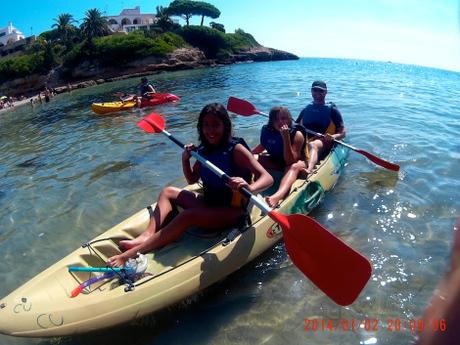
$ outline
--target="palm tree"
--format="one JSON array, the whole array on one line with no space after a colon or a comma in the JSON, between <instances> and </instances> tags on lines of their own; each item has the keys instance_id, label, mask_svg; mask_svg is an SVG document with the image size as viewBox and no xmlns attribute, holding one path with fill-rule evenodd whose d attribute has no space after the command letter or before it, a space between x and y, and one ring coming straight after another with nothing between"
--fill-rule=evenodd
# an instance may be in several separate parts
<instances>
[{"instance_id":1,"label":"palm tree","mask_svg":"<svg viewBox=\"0 0 460 345\"><path fill-rule=\"evenodd\" d=\"M57 29L59 36L63 41L67 41L70 32L74 31L77 28L72 24L77 22L70 13L63 13L58 16L58 18L53 19L56 23L52 25L52 27Z\"/></svg>"},{"instance_id":2,"label":"palm tree","mask_svg":"<svg viewBox=\"0 0 460 345\"><path fill-rule=\"evenodd\" d=\"M103 17L101 12L96 8L85 11L85 18L80 26L83 37L87 38L89 42L95 37L99 37L107 35L111 32L108 25L108 21Z\"/></svg>"},{"instance_id":3,"label":"palm tree","mask_svg":"<svg viewBox=\"0 0 460 345\"><path fill-rule=\"evenodd\" d=\"M157 21L156 23L163 31L167 31L172 27L173 23L172 19L170 17L167 12L167 7L160 6L156 6L156 15Z\"/></svg>"}]
</instances>

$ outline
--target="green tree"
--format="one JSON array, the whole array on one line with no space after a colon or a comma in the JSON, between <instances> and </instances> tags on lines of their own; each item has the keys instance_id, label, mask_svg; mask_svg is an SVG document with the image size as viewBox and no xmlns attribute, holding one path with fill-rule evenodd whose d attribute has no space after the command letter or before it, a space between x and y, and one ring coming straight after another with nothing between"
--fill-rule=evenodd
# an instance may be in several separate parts
<instances>
[{"instance_id":1,"label":"green tree","mask_svg":"<svg viewBox=\"0 0 460 345\"><path fill-rule=\"evenodd\" d=\"M156 6L156 14L157 22L156 24L165 32L170 30L174 25L174 24L168 13L168 8L166 7L160 6Z\"/></svg>"},{"instance_id":2,"label":"green tree","mask_svg":"<svg viewBox=\"0 0 460 345\"><path fill-rule=\"evenodd\" d=\"M46 70L51 70L57 63L56 55L54 51L52 43L44 41L43 44L43 52L44 50L43 59L43 68Z\"/></svg>"},{"instance_id":3,"label":"green tree","mask_svg":"<svg viewBox=\"0 0 460 345\"><path fill-rule=\"evenodd\" d=\"M209 17L214 19L220 17L220 12L217 8L210 4L206 2L202 1L180 0L174 0L165 11L171 16L176 16L184 18L188 27L190 23L190 18L195 15L201 16L201 26L203 26L204 17Z\"/></svg>"},{"instance_id":4,"label":"green tree","mask_svg":"<svg viewBox=\"0 0 460 345\"><path fill-rule=\"evenodd\" d=\"M219 23L214 22L210 22L210 27L216 30L220 31L224 33L226 32L225 29L224 25Z\"/></svg>"},{"instance_id":5,"label":"green tree","mask_svg":"<svg viewBox=\"0 0 460 345\"><path fill-rule=\"evenodd\" d=\"M194 8L192 2L193 1L185 0L174 0L169 6L166 10L166 13L171 16L177 16L182 17L186 22L186 24L188 27L190 18L195 14L194 12Z\"/></svg>"},{"instance_id":6,"label":"green tree","mask_svg":"<svg viewBox=\"0 0 460 345\"><path fill-rule=\"evenodd\" d=\"M88 41L92 41L93 38L107 35L111 32L108 25L108 21L103 17L101 12L96 8L85 11L85 17L80 27L83 37L87 39Z\"/></svg>"},{"instance_id":7,"label":"green tree","mask_svg":"<svg viewBox=\"0 0 460 345\"><path fill-rule=\"evenodd\" d=\"M186 25L189 26L190 19L193 15L197 15L201 16L201 26L203 25L204 17L209 17L214 19L220 17L220 12L217 8L210 4L205 2L200 1L182 0L174 0L169 6L166 10L167 14L173 16L177 16L181 17L186 20Z\"/></svg>"},{"instance_id":8,"label":"green tree","mask_svg":"<svg viewBox=\"0 0 460 345\"><path fill-rule=\"evenodd\" d=\"M57 29L53 29L51 30L42 32L38 37L50 42L58 41L60 38L59 34Z\"/></svg>"},{"instance_id":9,"label":"green tree","mask_svg":"<svg viewBox=\"0 0 460 345\"><path fill-rule=\"evenodd\" d=\"M58 16L58 18L52 19L56 22L52 26L52 28L56 28L57 32L58 35L61 41L65 43L68 42L69 38L75 33L77 28L72 24L77 22L70 13L63 13Z\"/></svg>"},{"instance_id":10,"label":"green tree","mask_svg":"<svg viewBox=\"0 0 460 345\"><path fill-rule=\"evenodd\" d=\"M205 17L209 17L213 19L215 19L219 17L221 13L216 7L211 4L204 2L199 1L195 1L195 14L200 15L202 16L200 25L203 26L204 18Z\"/></svg>"}]
</instances>

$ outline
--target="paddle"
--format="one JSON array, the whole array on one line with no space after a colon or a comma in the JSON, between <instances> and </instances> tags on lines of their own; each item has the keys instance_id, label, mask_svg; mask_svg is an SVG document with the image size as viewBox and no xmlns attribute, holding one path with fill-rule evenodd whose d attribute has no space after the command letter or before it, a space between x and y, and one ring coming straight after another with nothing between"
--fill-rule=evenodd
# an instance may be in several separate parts
<instances>
[{"instance_id":1,"label":"paddle","mask_svg":"<svg viewBox=\"0 0 460 345\"><path fill-rule=\"evenodd\" d=\"M102 280L108 279L114 277L116 273L115 271L111 272L107 272L101 275L92 278L82 283L73 290L72 289L71 296L72 298L76 297L80 294L82 290L91 285Z\"/></svg>"},{"instance_id":2,"label":"paddle","mask_svg":"<svg viewBox=\"0 0 460 345\"><path fill-rule=\"evenodd\" d=\"M249 102L245 100L234 97L230 97L228 100L227 107L228 110L240 115L247 116L258 114L268 117L268 114L260 111L253 105ZM334 139L333 141L363 155L376 164L389 170L395 171L399 171L400 167L399 165L390 162L376 156L364 150L356 148L350 145L338 140ZM306 132L316 136L325 137L325 135L320 133L315 132L305 128Z\"/></svg>"},{"instance_id":3,"label":"paddle","mask_svg":"<svg viewBox=\"0 0 460 345\"><path fill-rule=\"evenodd\" d=\"M272 210L265 202L257 198L247 188L242 188L240 192L272 219L281 226L287 251L293 262L313 283L338 304L343 306L352 304L366 284L371 274L371 264L366 258L343 242L320 224L311 218L301 214L285 215ZM165 121L162 116L152 113L136 124L148 133L162 133L183 149L185 145L165 130ZM192 156L226 182L231 178L218 167L202 157L197 152L191 151Z\"/></svg>"},{"instance_id":4,"label":"paddle","mask_svg":"<svg viewBox=\"0 0 460 345\"><path fill-rule=\"evenodd\" d=\"M134 101L137 96L136 94L127 94L120 92L115 92L117 93L113 93L112 95L120 99L120 101L124 103L130 101Z\"/></svg>"},{"instance_id":5,"label":"paddle","mask_svg":"<svg viewBox=\"0 0 460 345\"><path fill-rule=\"evenodd\" d=\"M105 267L90 267L72 266L68 266L68 272L105 272L104 274L94 277L82 283L70 293L72 298L78 296L83 289L93 284L102 280L111 278L116 275L124 279L127 278L134 278L141 275L146 271L148 264L148 260L146 256L142 254L138 254L138 258L130 258L125 264L123 268Z\"/></svg>"},{"instance_id":6,"label":"paddle","mask_svg":"<svg viewBox=\"0 0 460 345\"><path fill-rule=\"evenodd\" d=\"M125 270L127 269L125 268L111 267L89 267L73 266L69 266L68 269L69 272L121 272Z\"/></svg>"}]
</instances>

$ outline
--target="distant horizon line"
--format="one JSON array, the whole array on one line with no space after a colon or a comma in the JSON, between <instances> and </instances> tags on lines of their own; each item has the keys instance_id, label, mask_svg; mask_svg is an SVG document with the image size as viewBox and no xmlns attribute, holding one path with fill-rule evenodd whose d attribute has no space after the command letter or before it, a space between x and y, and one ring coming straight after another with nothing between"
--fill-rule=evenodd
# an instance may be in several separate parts
<instances>
[{"instance_id":1,"label":"distant horizon line","mask_svg":"<svg viewBox=\"0 0 460 345\"><path fill-rule=\"evenodd\" d=\"M421 65L414 63L401 62L389 60L376 60L363 58L341 57L319 56L304 56L298 55L299 58L318 59L327 59L346 60L350 60L366 62L388 63L393 64L412 66L416 67L434 69L457 73L460 73L460 66L458 70L450 69L445 68L447 67L440 67L424 65Z\"/></svg>"}]
</instances>

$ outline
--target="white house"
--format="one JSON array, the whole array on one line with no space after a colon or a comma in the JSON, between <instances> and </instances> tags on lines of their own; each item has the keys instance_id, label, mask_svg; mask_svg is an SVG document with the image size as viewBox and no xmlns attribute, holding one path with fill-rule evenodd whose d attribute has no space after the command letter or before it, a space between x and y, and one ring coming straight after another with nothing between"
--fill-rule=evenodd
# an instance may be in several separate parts
<instances>
[{"instance_id":1,"label":"white house","mask_svg":"<svg viewBox=\"0 0 460 345\"><path fill-rule=\"evenodd\" d=\"M140 29L146 29L152 24L156 23L156 16L153 14L141 14L139 5L132 9L123 9L119 15L115 15L105 16L109 23L109 27L115 32L120 31L129 32Z\"/></svg>"},{"instance_id":2,"label":"white house","mask_svg":"<svg viewBox=\"0 0 460 345\"><path fill-rule=\"evenodd\" d=\"M5 28L0 28L0 43L1 43L6 46L7 44L16 42L17 41L25 38L25 37L22 32L21 32L14 27L12 26L12 22L9 22L7 27Z\"/></svg>"}]
</instances>

